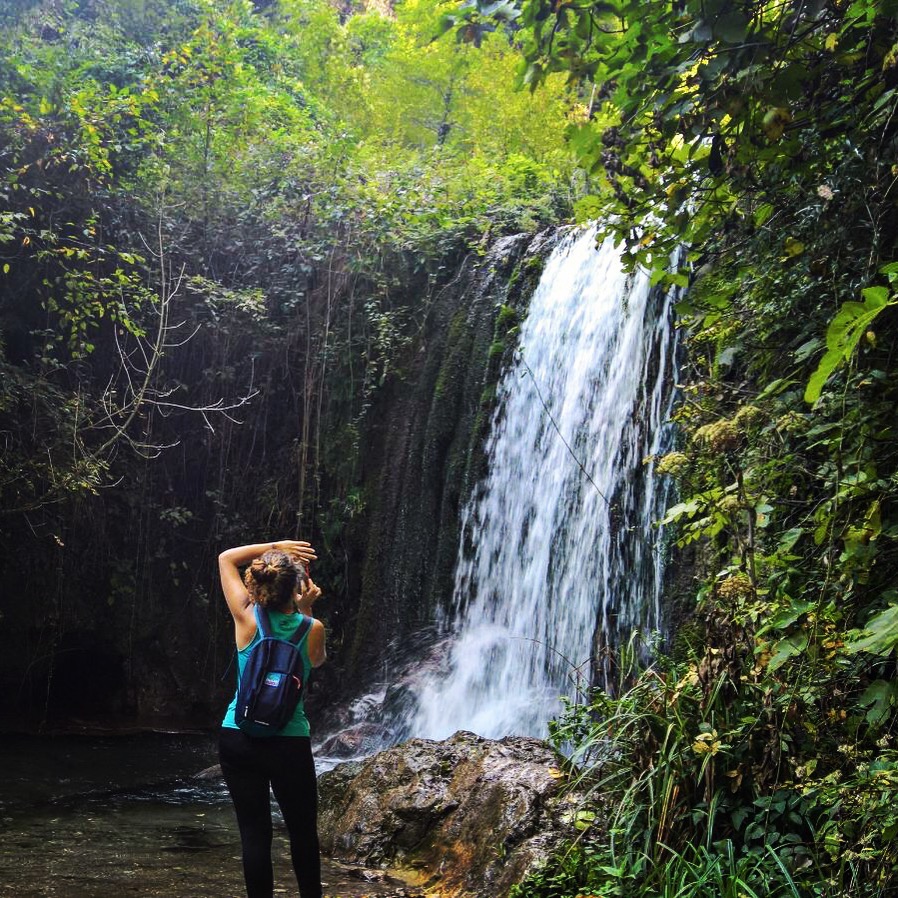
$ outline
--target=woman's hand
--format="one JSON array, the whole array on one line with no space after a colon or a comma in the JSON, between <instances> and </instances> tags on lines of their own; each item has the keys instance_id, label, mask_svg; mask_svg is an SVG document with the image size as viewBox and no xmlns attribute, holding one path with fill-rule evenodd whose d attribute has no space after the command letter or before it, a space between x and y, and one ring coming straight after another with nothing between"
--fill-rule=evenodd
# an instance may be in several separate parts
<instances>
[{"instance_id":1,"label":"woman's hand","mask_svg":"<svg viewBox=\"0 0 898 898\"><path fill-rule=\"evenodd\" d=\"M302 581L296 604L299 611L311 617L312 607L315 601L322 596L322 590L309 578Z\"/></svg>"},{"instance_id":2,"label":"woman's hand","mask_svg":"<svg viewBox=\"0 0 898 898\"><path fill-rule=\"evenodd\" d=\"M255 559L272 550L282 551L289 555L294 562L303 565L318 559L309 542L293 540L279 540L271 542L247 545L228 549L219 556L220 569L229 568L235 570L239 567L250 563Z\"/></svg>"},{"instance_id":3,"label":"woman's hand","mask_svg":"<svg viewBox=\"0 0 898 898\"><path fill-rule=\"evenodd\" d=\"M322 622L316 619L312 624L307 643L310 662L314 668L323 664L326 659L325 632ZM312 607L315 601L321 597L323 591L309 578L305 578L302 582L300 590L296 600L296 606L298 611L307 616L312 616Z\"/></svg>"},{"instance_id":4,"label":"woman's hand","mask_svg":"<svg viewBox=\"0 0 898 898\"><path fill-rule=\"evenodd\" d=\"M313 603L322 595L321 589L309 578L302 581L299 593L297 597L297 606L298 610L307 615L311 615Z\"/></svg>"},{"instance_id":5,"label":"woman's hand","mask_svg":"<svg viewBox=\"0 0 898 898\"><path fill-rule=\"evenodd\" d=\"M308 542L292 540L283 540L272 544L272 548L279 549L289 555L292 560L303 567L312 561L317 560L314 550Z\"/></svg>"}]
</instances>

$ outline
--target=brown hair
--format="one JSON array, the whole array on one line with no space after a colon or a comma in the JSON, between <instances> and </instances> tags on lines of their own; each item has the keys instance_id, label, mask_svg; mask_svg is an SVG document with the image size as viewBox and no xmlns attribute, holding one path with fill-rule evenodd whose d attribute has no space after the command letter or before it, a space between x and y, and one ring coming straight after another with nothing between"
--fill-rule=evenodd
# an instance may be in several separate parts
<instances>
[{"instance_id":1,"label":"brown hair","mask_svg":"<svg viewBox=\"0 0 898 898\"><path fill-rule=\"evenodd\" d=\"M293 597L300 583L302 571L287 553L277 549L268 551L251 563L244 574L244 581L252 602L263 607L278 609L289 608Z\"/></svg>"}]
</instances>

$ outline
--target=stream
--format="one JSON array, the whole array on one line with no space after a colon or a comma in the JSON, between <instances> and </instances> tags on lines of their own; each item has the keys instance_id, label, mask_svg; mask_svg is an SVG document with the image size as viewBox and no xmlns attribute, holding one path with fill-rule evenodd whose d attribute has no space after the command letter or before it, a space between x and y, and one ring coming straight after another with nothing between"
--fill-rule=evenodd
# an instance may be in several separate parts
<instances>
[{"instance_id":1,"label":"stream","mask_svg":"<svg viewBox=\"0 0 898 898\"><path fill-rule=\"evenodd\" d=\"M244 894L237 827L226 790L218 777L200 778L195 775L217 763L216 737L206 734L147 733L127 736L4 736L0 741L0 765L5 773L0 783L0 897L110 898L128 894L176 898L242 898ZM322 878L328 898L413 894L396 874L356 869L323 860ZM296 894L285 832L276 814L274 851L276 894Z\"/></svg>"}]
</instances>

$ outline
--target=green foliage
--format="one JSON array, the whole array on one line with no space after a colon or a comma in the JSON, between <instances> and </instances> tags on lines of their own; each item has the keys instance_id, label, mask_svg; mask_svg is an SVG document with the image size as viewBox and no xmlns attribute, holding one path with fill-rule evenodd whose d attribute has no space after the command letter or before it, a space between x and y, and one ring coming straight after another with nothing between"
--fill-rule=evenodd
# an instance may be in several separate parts
<instances>
[{"instance_id":1,"label":"green foliage","mask_svg":"<svg viewBox=\"0 0 898 898\"><path fill-rule=\"evenodd\" d=\"M849 640L846 647L849 652L868 652L878 655L889 655L898 645L898 605L890 605L887 609L876 613L868 620L859 635L849 634ZM898 598L893 591L883 596L890 598Z\"/></svg>"},{"instance_id":2,"label":"green foliage","mask_svg":"<svg viewBox=\"0 0 898 898\"><path fill-rule=\"evenodd\" d=\"M898 439L895 431L894 284L898 226L892 192L898 165L896 111L898 8L893 2L798 3L664 2L563 3L523 0L509 17L476 0L456 7L451 23L460 41L482 40L483 25L513 30L524 54L521 81L533 88L564 73L585 102L584 116L568 126L569 141L585 173L585 190L574 206L578 220L595 219L626 246L628 264L649 268L653 282L691 287L677 308L687 356L677 420L682 443L658 462L658 474L676 478L679 494L662 521L697 567L696 616L688 654L635 677L614 700L598 696L557 725L556 734L573 745L574 779L593 784L596 817L610 820L608 833L595 829L520 890L520 895L884 895L895 891L894 772ZM683 270L669 272L669 260L685 246Z\"/></svg>"},{"instance_id":3,"label":"green foliage","mask_svg":"<svg viewBox=\"0 0 898 898\"><path fill-rule=\"evenodd\" d=\"M535 99L512 90L509 76L517 58L507 39L497 34L476 56L465 44L430 43L440 13L435 2L409 2L392 18L373 12L344 16L326 0L278 3L262 15L244 0L164 3L159 0L130 0L125 5L93 0L82 4L28 3L12 11L0 58L0 263L5 281L1 323L10 360L26 369L37 356L63 392L79 381L84 430L77 455L105 464L89 428L105 419L107 401L97 393L118 376L111 368L152 331L162 296L177 283L188 301L184 319L225 328L252 315L251 330L265 339L313 324L309 306L319 268L370 285L354 326L322 309L329 339L348 327L337 357L353 366L361 355L375 385L396 369L417 315L392 306L400 280L385 269L404 269L406 252L427 264L470 244L481 252L489 232L535 227L564 209L567 157L561 135L572 104L563 84ZM75 367L90 358L96 366L96 383ZM228 363L215 378L233 381L234 367ZM219 402L214 394L187 405Z\"/></svg>"},{"instance_id":4,"label":"green foliage","mask_svg":"<svg viewBox=\"0 0 898 898\"><path fill-rule=\"evenodd\" d=\"M891 296L888 287L868 287L862 291L864 299L863 303L845 302L829 325L826 335L826 351L808 383L805 393L805 400L812 403L817 401L827 380L839 364L850 359L863 335L871 334L868 339L876 339L869 329L882 311L898 302L898 298ZM883 269L883 273L890 273L890 281L898 280L898 266L892 264Z\"/></svg>"},{"instance_id":5,"label":"green foliage","mask_svg":"<svg viewBox=\"0 0 898 898\"><path fill-rule=\"evenodd\" d=\"M688 2L677 4L631 0L577 4L524 0L514 18L525 60L522 81L534 88L555 73L563 72L589 92L587 120L570 127L571 144L594 181L590 199L581 201L580 214L595 218L628 244L632 261L663 272L671 253L684 243L698 252L725 220L755 220L760 227L777 206L775 197L764 192L764 180L776 181L778 195L829 190L824 177L833 154L858 152L864 136L889 123L896 99L893 82L894 5L889 2L803 3L792 9L778 3ZM497 18L496 5L480 1L463 4L456 14L461 39L472 39L480 26ZM801 242L784 233L786 256L801 255Z\"/></svg>"},{"instance_id":6,"label":"green foliage","mask_svg":"<svg viewBox=\"0 0 898 898\"><path fill-rule=\"evenodd\" d=\"M717 800L710 859L725 857L722 840L729 840L736 858L754 858L761 836L776 847L777 857L794 884L766 882L780 867L771 867L751 888L798 895L890 894L897 864L891 848L895 709L894 651L895 474L898 458L892 419L891 353L883 347L893 326L887 288L864 288L865 304L846 298L869 278L870 244L859 254L855 224L864 200L846 197L839 207L841 227L827 229L797 203L779 202L780 220L799 234L807 261L769 261L781 244L770 232L734 231L743 252L721 254L712 272L705 268L682 307L692 366L685 401L677 413L683 435L683 447L661 461L662 470L678 479L681 498L666 514L680 543L701 546L703 582L698 598L708 647L696 670L717 651L732 660L723 704L712 702L703 679L698 705L719 734L726 765L717 772L740 783ZM813 302L824 282L836 286L839 311L829 326L825 362L814 365L832 302ZM675 841L676 865L695 845L688 824L673 839L687 838L690 848ZM858 176L849 160L838 160L830 177ZM671 774L681 795L695 774L676 770ZM735 637L713 642L713 632L722 617ZM812 410L805 400L809 381L819 390ZM665 871L665 882L675 882L681 868ZM726 237L708 248L724 249Z\"/></svg>"},{"instance_id":7,"label":"green foliage","mask_svg":"<svg viewBox=\"0 0 898 898\"><path fill-rule=\"evenodd\" d=\"M514 896L640 895L797 895L890 895L898 866L893 839L898 823L894 803L898 757L891 730L894 720L894 684L878 679L862 692L856 688L825 697L831 706L824 722L799 713L820 685L812 675L785 681L766 663L751 656L756 627L736 625L719 607L707 612L704 644L692 660L675 663L662 659L641 673L621 663L621 690L617 698L598 691L581 704L571 704L550 731L557 747L569 751L568 788L587 797L577 818L591 821L569 850L523 882ZM848 741L828 747L842 735Z\"/></svg>"},{"instance_id":8,"label":"green foliage","mask_svg":"<svg viewBox=\"0 0 898 898\"><path fill-rule=\"evenodd\" d=\"M252 3L247 0L24 0L0 5L0 453L0 568L21 570L15 558L48 546L60 564L30 567L19 588L53 596L81 592L81 608L32 620L24 604L17 625L36 638L21 647L20 669L52 678L54 653L71 627L87 622L104 587L132 646L180 643L159 617L170 591L204 607L215 553L226 540L244 541L248 532L303 533L321 548L323 577L350 610L359 599L351 558L361 557L373 507L363 452L370 428L380 426L380 402L411 369L435 300L466 254L482 255L495 235L551 224L569 211L571 165L563 134L576 100L561 77L534 98L511 85L518 54L506 35L495 34L475 54L465 43L432 41L441 13L437 0L413 0L383 14L316 0ZM129 664L129 702L147 691L137 662ZM115 557L132 559L128 578L117 575ZM39 682L29 694L42 703L53 690ZM211 683L207 669L189 681ZM331 632L339 644L341 618Z\"/></svg>"}]
</instances>

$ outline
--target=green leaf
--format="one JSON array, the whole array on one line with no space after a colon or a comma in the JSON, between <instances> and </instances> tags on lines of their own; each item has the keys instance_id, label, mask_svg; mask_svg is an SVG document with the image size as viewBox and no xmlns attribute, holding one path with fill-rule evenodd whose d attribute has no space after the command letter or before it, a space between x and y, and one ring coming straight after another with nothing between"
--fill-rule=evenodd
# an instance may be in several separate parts
<instances>
[{"instance_id":1,"label":"green leaf","mask_svg":"<svg viewBox=\"0 0 898 898\"><path fill-rule=\"evenodd\" d=\"M805 244L802 242L792 237L787 237L784 244L784 249L786 256L791 258L802 254L805 250Z\"/></svg>"},{"instance_id":2,"label":"green leaf","mask_svg":"<svg viewBox=\"0 0 898 898\"><path fill-rule=\"evenodd\" d=\"M764 626L759 632L765 632L771 629L784 630L793 624L803 615L812 610L815 606L815 602L811 601L794 601L787 606L776 613Z\"/></svg>"},{"instance_id":3,"label":"green leaf","mask_svg":"<svg viewBox=\"0 0 898 898\"><path fill-rule=\"evenodd\" d=\"M713 37L711 26L700 20L696 24L693 30L685 39L700 43L705 43L711 41Z\"/></svg>"},{"instance_id":4,"label":"green leaf","mask_svg":"<svg viewBox=\"0 0 898 898\"><path fill-rule=\"evenodd\" d=\"M820 348L822 340L818 337L814 337L804 343L795 350L794 357L797 362L803 362Z\"/></svg>"},{"instance_id":5,"label":"green leaf","mask_svg":"<svg viewBox=\"0 0 898 898\"><path fill-rule=\"evenodd\" d=\"M749 22L747 18L740 12L736 10L732 10L721 15L713 25L714 36L731 43L741 43L745 39Z\"/></svg>"},{"instance_id":6,"label":"green leaf","mask_svg":"<svg viewBox=\"0 0 898 898\"><path fill-rule=\"evenodd\" d=\"M700 503L696 500L676 504L669 509L662 522L665 524L670 524L684 516L692 517L699 511Z\"/></svg>"},{"instance_id":7,"label":"green leaf","mask_svg":"<svg viewBox=\"0 0 898 898\"><path fill-rule=\"evenodd\" d=\"M601 217L605 208L605 204L599 196L589 195L578 200L574 206L574 216L576 221L580 224L595 220Z\"/></svg>"},{"instance_id":8,"label":"green leaf","mask_svg":"<svg viewBox=\"0 0 898 898\"><path fill-rule=\"evenodd\" d=\"M862 294L864 297L865 305L872 309L880 309L884 307L888 304L889 294L888 288L881 286L869 287L862 290Z\"/></svg>"},{"instance_id":9,"label":"green leaf","mask_svg":"<svg viewBox=\"0 0 898 898\"><path fill-rule=\"evenodd\" d=\"M755 507L757 526L760 528L766 528L768 525L770 520L770 516L774 508L765 502L763 502Z\"/></svg>"},{"instance_id":10,"label":"green leaf","mask_svg":"<svg viewBox=\"0 0 898 898\"><path fill-rule=\"evenodd\" d=\"M813 404L819 399L824 385L838 365L841 360L840 354L833 352L827 352L820 361L818 367L809 380L804 397L806 402Z\"/></svg>"},{"instance_id":11,"label":"green leaf","mask_svg":"<svg viewBox=\"0 0 898 898\"><path fill-rule=\"evenodd\" d=\"M730 818L734 828L738 831L747 817L750 815L750 809L746 807L740 807L736 806L730 813Z\"/></svg>"},{"instance_id":12,"label":"green leaf","mask_svg":"<svg viewBox=\"0 0 898 898\"><path fill-rule=\"evenodd\" d=\"M789 530L782 534L779 541L778 552L786 554L790 552L801 537L804 532L800 526Z\"/></svg>"},{"instance_id":13,"label":"green leaf","mask_svg":"<svg viewBox=\"0 0 898 898\"><path fill-rule=\"evenodd\" d=\"M499 2L491 3L480 8L480 13L485 16L489 16L501 21L512 21L521 15L521 10L517 9L514 4L505 0L499 0Z\"/></svg>"},{"instance_id":14,"label":"green leaf","mask_svg":"<svg viewBox=\"0 0 898 898\"><path fill-rule=\"evenodd\" d=\"M773 205L769 203L764 203L754 212L754 222L757 227L760 227L770 218L774 211Z\"/></svg>"},{"instance_id":15,"label":"green leaf","mask_svg":"<svg viewBox=\"0 0 898 898\"><path fill-rule=\"evenodd\" d=\"M895 304L895 299L889 299L889 290L885 286L865 288L862 292L865 301L861 303L851 301L843 303L839 311L828 327L826 337L827 350L809 381L805 393L805 400L812 405L817 401L828 378L841 362L850 358L863 334L883 309Z\"/></svg>"},{"instance_id":16,"label":"green leaf","mask_svg":"<svg viewBox=\"0 0 898 898\"><path fill-rule=\"evenodd\" d=\"M774 672L791 658L806 650L808 646L809 638L806 633L796 633L778 642L768 664L768 672Z\"/></svg>"},{"instance_id":17,"label":"green leaf","mask_svg":"<svg viewBox=\"0 0 898 898\"><path fill-rule=\"evenodd\" d=\"M891 605L886 609L873 616L866 625L860 638L852 639L846 643L846 650L850 653L867 652L880 655L889 655L898 644L898 605Z\"/></svg>"},{"instance_id":18,"label":"green leaf","mask_svg":"<svg viewBox=\"0 0 898 898\"><path fill-rule=\"evenodd\" d=\"M764 397L777 395L794 382L792 379L786 378L778 378L775 379L765 386L758 396L759 399Z\"/></svg>"},{"instance_id":19,"label":"green leaf","mask_svg":"<svg viewBox=\"0 0 898 898\"><path fill-rule=\"evenodd\" d=\"M898 684L879 679L870 684L859 699L859 703L863 708L867 708L866 719L871 726L877 726L884 721L894 703L898 689Z\"/></svg>"}]
</instances>

